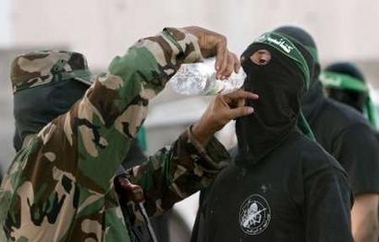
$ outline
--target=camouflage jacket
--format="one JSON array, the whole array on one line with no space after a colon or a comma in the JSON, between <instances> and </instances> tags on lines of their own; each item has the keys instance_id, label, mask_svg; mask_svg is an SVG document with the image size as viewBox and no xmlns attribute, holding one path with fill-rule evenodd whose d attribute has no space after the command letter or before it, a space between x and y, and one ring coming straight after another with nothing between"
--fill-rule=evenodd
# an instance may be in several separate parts
<instances>
[{"instance_id":1,"label":"camouflage jacket","mask_svg":"<svg viewBox=\"0 0 379 242\"><path fill-rule=\"evenodd\" d=\"M193 62L202 59L196 37L182 29L167 28L156 36L142 39L132 46L124 56L115 58L110 65L107 74L100 75L84 96L66 113L56 118L31 139L15 157L2 183L0 193L0 218L4 240L21 241L88 241L132 241L130 234L130 224L136 221L123 218L113 182L117 167L121 164L131 142L146 117L149 100L164 88L165 84L182 63ZM176 202L207 186L222 167L222 161L229 156L223 146L214 138L204 149L192 136L188 129L171 146L160 150L141 166L132 168L127 171L132 181L139 184L144 190L146 198L145 206L150 215L155 215L169 208Z\"/></svg>"}]
</instances>

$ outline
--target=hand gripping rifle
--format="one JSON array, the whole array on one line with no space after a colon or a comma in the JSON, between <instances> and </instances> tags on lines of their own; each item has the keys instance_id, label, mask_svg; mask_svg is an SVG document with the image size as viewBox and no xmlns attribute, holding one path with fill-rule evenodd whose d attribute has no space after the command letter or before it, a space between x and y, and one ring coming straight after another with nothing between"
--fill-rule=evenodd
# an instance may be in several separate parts
<instances>
[{"instance_id":1,"label":"hand gripping rifle","mask_svg":"<svg viewBox=\"0 0 379 242\"><path fill-rule=\"evenodd\" d=\"M144 196L142 188L139 186L131 183L129 179L124 176L119 176L126 173L125 169L120 165L115 176L118 177L118 181L120 188L126 191L127 197L137 205L146 225L150 238L152 242L158 242L157 238L148 215L144 206Z\"/></svg>"}]
</instances>

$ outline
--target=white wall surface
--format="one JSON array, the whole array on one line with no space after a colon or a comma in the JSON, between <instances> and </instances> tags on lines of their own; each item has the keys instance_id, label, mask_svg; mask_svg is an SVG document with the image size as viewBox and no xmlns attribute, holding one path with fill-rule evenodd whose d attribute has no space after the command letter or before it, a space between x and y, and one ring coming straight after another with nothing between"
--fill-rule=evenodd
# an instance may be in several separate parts
<instances>
[{"instance_id":1,"label":"white wall surface","mask_svg":"<svg viewBox=\"0 0 379 242\"><path fill-rule=\"evenodd\" d=\"M350 1L342 0L320 0L316 1L306 0L272 0L268 1L246 0L193 0L189 1L179 0L163 0L159 1L149 0L113 0L109 1L101 0L67 0L63 1L49 0L12 0L11 13L14 45L67 45L86 54L93 67L105 67L114 55L124 53L127 47L139 38L153 34L166 26L200 25L220 32L229 37L229 42L232 49L239 53L243 51L244 47L255 37L264 31L286 24L295 24L306 28L313 34L319 46L321 59L347 58L360 60L365 59L376 59L379 55L379 1L375 0Z\"/></svg>"},{"instance_id":2,"label":"white wall surface","mask_svg":"<svg viewBox=\"0 0 379 242\"><path fill-rule=\"evenodd\" d=\"M11 44L11 34L10 11L10 7L11 5L10 0L0 0L0 46L7 46Z\"/></svg>"}]
</instances>

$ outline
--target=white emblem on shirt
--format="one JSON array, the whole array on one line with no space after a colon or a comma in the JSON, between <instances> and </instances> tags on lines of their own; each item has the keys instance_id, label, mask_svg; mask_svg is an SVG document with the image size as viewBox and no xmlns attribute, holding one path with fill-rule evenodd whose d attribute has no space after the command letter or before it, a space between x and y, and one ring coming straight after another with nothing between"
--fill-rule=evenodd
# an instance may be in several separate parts
<instances>
[{"instance_id":1,"label":"white emblem on shirt","mask_svg":"<svg viewBox=\"0 0 379 242\"><path fill-rule=\"evenodd\" d=\"M256 235L262 233L268 226L270 222L271 218L271 210L269 205L266 199L260 195L254 194L245 199L240 207L239 218L240 227L245 234L252 235Z\"/></svg>"}]
</instances>

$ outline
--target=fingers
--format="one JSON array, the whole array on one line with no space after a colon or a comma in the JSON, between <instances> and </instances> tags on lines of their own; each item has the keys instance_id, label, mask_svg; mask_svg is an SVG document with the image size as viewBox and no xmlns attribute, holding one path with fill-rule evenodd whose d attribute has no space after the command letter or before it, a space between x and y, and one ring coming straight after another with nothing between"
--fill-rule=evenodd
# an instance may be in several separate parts
<instances>
[{"instance_id":1,"label":"fingers","mask_svg":"<svg viewBox=\"0 0 379 242\"><path fill-rule=\"evenodd\" d=\"M219 95L218 97L220 101L223 105L224 107L222 108L224 111L219 110L219 113L225 115L226 121L240 117L252 114L254 111L253 107L247 106L245 106L245 100L247 99L251 99L256 100L260 98L257 94L243 90L244 89L240 89L238 90L228 94L223 95ZM223 120L220 116L219 120Z\"/></svg>"},{"instance_id":2,"label":"fingers","mask_svg":"<svg viewBox=\"0 0 379 242\"><path fill-rule=\"evenodd\" d=\"M125 191L129 199L136 203L142 202L144 199L144 193L141 187L137 185L131 183L128 179L124 178L119 178L118 180L120 185Z\"/></svg>"},{"instance_id":3,"label":"fingers","mask_svg":"<svg viewBox=\"0 0 379 242\"><path fill-rule=\"evenodd\" d=\"M220 35L221 36L215 36L216 40L216 61L215 66L217 78L222 78L222 76L224 73L228 63L229 53L228 49L227 48L227 41L225 37Z\"/></svg>"},{"instance_id":4,"label":"fingers","mask_svg":"<svg viewBox=\"0 0 379 242\"><path fill-rule=\"evenodd\" d=\"M254 111L252 107L246 106L245 105L246 99L251 99L256 100L260 98L257 94L250 92L248 92L242 89L238 90L228 94L222 95L220 97L222 104L223 102L225 106L228 106L229 111L229 118L233 119L242 115L242 116L251 114Z\"/></svg>"},{"instance_id":5,"label":"fingers","mask_svg":"<svg viewBox=\"0 0 379 242\"><path fill-rule=\"evenodd\" d=\"M240 63L238 58L237 57L234 53L228 51L227 56L227 61L225 67L224 65L224 69L220 69L218 72L218 78L220 79L224 79L228 77L232 74L233 71L237 73L240 67Z\"/></svg>"},{"instance_id":6,"label":"fingers","mask_svg":"<svg viewBox=\"0 0 379 242\"><path fill-rule=\"evenodd\" d=\"M230 76L233 71L234 64L233 61L234 61L231 53L229 51L227 55L227 60L223 70L220 70L220 79L224 79Z\"/></svg>"},{"instance_id":7,"label":"fingers","mask_svg":"<svg viewBox=\"0 0 379 242\"><path fill-rule=\"evenodd\" d=\"M224 79L230 76L233 71L237 73L240 68L240 64L239 60L236 55L228 50L227 45L227 38L220 34L200 27L194 26L191 26L183 28L198 37L198 43L203 56L205 58L209 57L216 56L216 64L215 62L216 75L218 79Z\"/></svg>"},{"instance_id":8,"label":"fingers","mask_svg":"<svg viewBox=\"0 0 379 242\"><path fill-rule=\"evenodd\" d=\"M239 100L252 99L259 99L259 95L251 92L246 91L242 89L239 89L235 91L224 95L226 99L227 100L234 101L234 102Z\"/></svg>"},{"instance_id":9,"label":"fingers","mask_svg":"<svg viewBox=\"0 0 379 242\"><path fill-rule=\"evenodd\" d=\"M248 115L252 114L254 111L252 107L243 105L246 99L257 99L260 97L258 95L241 89L234 92L227 94L222 95L220 94L211 100L206 111L202 116L200 120L193 126L193 131L196 138L202 142L209 141L209 137L210 137L217 131L221 129L230 121L237 118ZM233 103L237 103L237 105L233 105Z\"/></svg>"},{"instance_id":10,"label":"fingers","mask_svg":"<svg viewBox=\"0 0 379 242\"><path fill-rule=\"evenodd\" d=\"M241 64L239 58L238 59L237 55L233 54L234 60L234 72L237 73L238 73L241 67Z\"/></svg>"},{"instance_id":11,"label":"fingers","mask_svg":"<svg viewBox=\"0 0 379 242\"><path fill-rule=\"evenodd\" d=\"M251 107L247 106L243 106L239 107L231 109L230 110L228 114L229 114L229 120L234 119L245 116L252 114L254 111L255 110Z\"/></svg>"}]
</instances>

